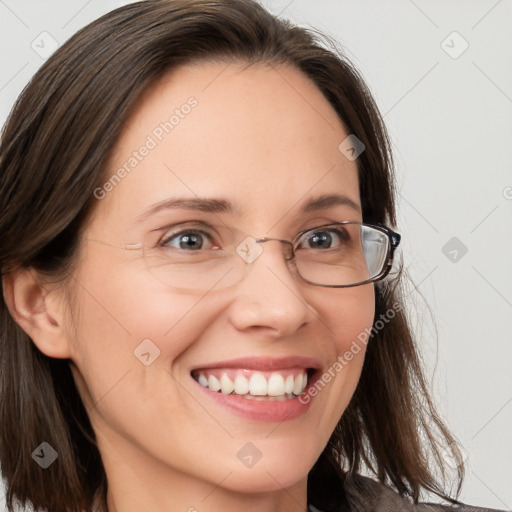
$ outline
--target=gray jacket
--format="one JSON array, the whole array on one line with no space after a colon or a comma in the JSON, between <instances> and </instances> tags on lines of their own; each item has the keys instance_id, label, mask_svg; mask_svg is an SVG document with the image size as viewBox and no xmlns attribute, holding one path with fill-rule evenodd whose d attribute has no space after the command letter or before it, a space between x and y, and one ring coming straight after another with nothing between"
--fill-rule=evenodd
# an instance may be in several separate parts
<instances>
[{"instance_id":1,"label":"gray jacket","mask_svg":"<svg viewBox=\"0 0 512 512\"><path fill-rule=\"evenodd\" d=\"M472 506L461 503L450 505L444 505L433 503L423 503L413 504L411 500L401 496L389 487L368 477L358 475L351 478L350 484L345 483L344 492L339 496L335 505L328 508L329 509L317 507L315 503L309 503L310 512L452 512L504 512L506 511Z\"/></svg>"}]
</instances>

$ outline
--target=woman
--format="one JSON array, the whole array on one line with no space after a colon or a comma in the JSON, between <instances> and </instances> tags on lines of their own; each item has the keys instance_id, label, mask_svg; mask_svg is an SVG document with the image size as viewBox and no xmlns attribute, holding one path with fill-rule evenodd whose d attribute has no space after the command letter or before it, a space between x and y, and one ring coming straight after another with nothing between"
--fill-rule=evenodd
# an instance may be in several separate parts
<instances>
[{"instance_id":1,"label":"woman","mask_svg":"<svg viewBox=\"0 0 512 512\"><path fill-rule=\"evenodd\" d=\"M303 510L446 510L442 506L419 504L421 491L432 492L452 504L459 503L444 489L445 455L450 453L457 468L459 494L464 472L460 451L431 402L400 295L401 270L391 271L400 236L395 230L392 163L385 128L367 88L351 65L341 56L327 50L309 32L273 17L253 1L149 0L113 11L79 32L47 61L15 104L1 141L1 264L2 272L1 462L10 512L16 502L54 511L132 511ZM361 476L366 466L375 478Z\"/></svg>"}]
</instances>

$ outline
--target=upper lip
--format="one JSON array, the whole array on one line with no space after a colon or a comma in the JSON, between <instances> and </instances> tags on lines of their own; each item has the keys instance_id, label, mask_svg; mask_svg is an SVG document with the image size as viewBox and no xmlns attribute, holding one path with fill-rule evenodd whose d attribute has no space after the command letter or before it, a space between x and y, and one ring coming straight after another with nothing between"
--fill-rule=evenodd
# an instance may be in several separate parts
<instances>
[{"instance_id":1,"label":"upper lip","mask_svg":"<svg viewBox=\"0 0 512 512\"><path fill-rule=\"evenodd\" d=\"M320 365L319 361L313 358L300 356L289 356L276 358L268 357L244 357L233 359L214 362L194 367L191 371L222 368L239 368L260 371L268 371L294 368L319 369Z\"/></svg>"}]
</instances>

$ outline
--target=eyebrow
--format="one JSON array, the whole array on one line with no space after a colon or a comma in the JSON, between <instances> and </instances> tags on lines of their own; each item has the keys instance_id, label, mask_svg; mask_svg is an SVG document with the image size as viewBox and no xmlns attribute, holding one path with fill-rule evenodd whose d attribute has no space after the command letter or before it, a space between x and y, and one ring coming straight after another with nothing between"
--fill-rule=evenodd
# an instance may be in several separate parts
<instances>
[{"instance_id":1,"label":"eyebrow","mask_svg":"<svg viewBox=\"0 0 512 512\"><path fill-rule=\"evenodd\" d=\"M240 216L241 212L237 207L230 202L224 199L210 198L169 198L153 205L138 217L139 221L163 210L182 209L212 213L227 213ZM318 211L330 208L334 206L347 206L359 213L362 213L359 205L347 196L342 194L330 194L328 195L321 195L310 199L301 207L301 211L305 212Z\"/></svg>"}]
</instances>

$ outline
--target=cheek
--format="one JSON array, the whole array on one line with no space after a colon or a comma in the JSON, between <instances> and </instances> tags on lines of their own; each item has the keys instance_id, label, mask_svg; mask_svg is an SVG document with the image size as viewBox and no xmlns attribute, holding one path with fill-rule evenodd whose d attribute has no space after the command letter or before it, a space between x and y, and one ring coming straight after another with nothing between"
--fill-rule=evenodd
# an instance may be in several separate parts
<instances>
[{"instance_id":1,"label":"cheek","mask_svg":"<svg viewBox=\"0 0 512 512\"><path fill-rule=\"evenodd\" d=\"M347 351L354 353L358 360L358 365L362 366L364 356L366 349L366 343L368 340L367 333L370 331L373 324L375 312L375 293L373 284L368 284L354 289L354 295L353 300L347 301L346 324L350 327L346 330L349 334L349 340L344 336L340 349L344 350L344 356ZM360 351L356 348L360 347ZM347 353L346 357L350 357Z\"/></svg>"},{"instance_id":2,"label":"cheek","mask_svg":"<svg viewBox=\"0 0 512 512\"><path fill-rule=\"evenodd\" d=\"M316 311L320 318L325 319L326 325L333 337L338 356L351 348L352 343L357 342L365 350L365 344L360 342L366 332L372 328L375 312L375 296L373 283L357 287L331 290L332 294L330 298L325 294L322 300L318 299L316 303L324 306L316 307Z\"/></svg>"},{"instance_id":3,"label":"cheek","mask_svg":"<svg viewBox=\"0 0 512 512\"><path fill-rule=\"evenodd\" d=\"M164 356L168 359L172 359L186 350L215 317L215 310L208 311L204 303L200 304L201 297L187 296L161 291L161 285L159 290L130 291L117 294L113 288L97 291L84 297L80 309L81 324L79 329L81 341L79 350L83 353L88 353L91 357L101 351L101 360L105 356L116 356L104 360L105 364L127 365L132 363L134 358L138 358L139 345L143 344L156 352L151 354L151 358Z\"/></svg>"},{"instance_id":4,"label":"cheek","mask_svg":"<svg viewBox=\"0 0 512 512\"><path fill-rule=\"evenodd\" d=\"M316 304L324 304L323 308L315 308L320 318L325 319L325 326L331 335L330 339L323 341L322 351L328 355L328 363L326 368L318 378L313 387L309 389L307 401L322 395L322 400L315 399L313 405L318 408L323 421L330 431L334 429L352 397L358 383L363 365L367 345L375 314L375 302L374 285L368 285L331 291L333 297L329 300L318 300ZM325 394L324 390L330 391Z\"/></svg>"},{"instance_id":5,"label":"cheek","mask_svg":"<svg viewBox=\"0 0 512 512\"><path fill-rule=\"evenodd\" d=\"M163 288L161 284L141 272L134 271L129 274L119 272L115 277L107 268L103 269L99 261L95 262L91 259L91 266L83 269L77 279L80 283L77 301L77 327L69 330L69 336L77 336L73 341L74 352L72 358L84 377L93 400L98 400L130 372L130 378L125 381L134 381L142 370L170 370L173 361L186 351L214 321L218 312L213 301L205 301L202 295L183 294Z\"/></svg>"}]
</instances>

